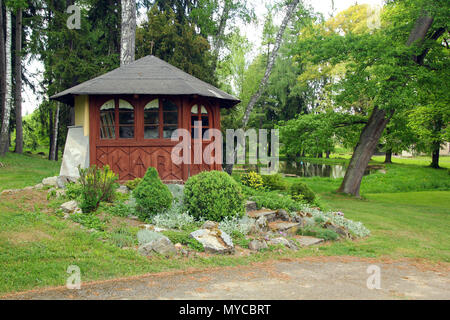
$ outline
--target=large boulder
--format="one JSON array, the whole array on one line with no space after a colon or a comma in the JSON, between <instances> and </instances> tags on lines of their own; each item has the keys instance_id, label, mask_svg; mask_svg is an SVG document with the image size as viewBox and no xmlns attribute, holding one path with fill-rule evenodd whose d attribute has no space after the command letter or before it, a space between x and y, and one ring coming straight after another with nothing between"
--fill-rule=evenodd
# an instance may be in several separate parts
<instances>
[{"instance_id":1,"label":"large boulder","mask_svg":"<svg viewBox=\"0 0 450 320\"><path fill-rule=\"evenodd\" d=\"M71 201L66 202L62 204L60 208L62 209L64 213L73 213L81 211L78 207L78 205L76 201L75 200L71 200Z\"/></svg>"},{"instance_id":2,"label":"large boulder","mask_svg":"<svg viewBox=\"0 0 450 320\"><path fill-rule=\"evenodd\" d=\"M173 244L170 240L170 239L165 236L161 236L161 237L150 242L142 245L138 248L138 252L143 255L146 256L150 256L156 253L166 256L169 256L175 254L177 250Z\"/></svg>"},{"instance_id":3,"label":"large boulder","mask_svg":"<svg viewBox=\"0 0 450 320\"><path fill-rule=\"evenodd\" d=\"M217 254L225 254L234 252L234 246L232 240L230 236L224 232L216 228L217 229L203 229L197 230L191 233L190 236L198 241L204 246L205 252Z\"/></svg>"},{"instance_id":4,"label":"large boulder","mask_svg":"<svg viewBox=\"0 0 450 320\"><path fill-rule=\"evenodd\" d=\"M58 177L56 176L52 177L49 177L45 178L42 180L42 184L45 186L58 187L57 182Z\"/></svg>"}]
</instances>

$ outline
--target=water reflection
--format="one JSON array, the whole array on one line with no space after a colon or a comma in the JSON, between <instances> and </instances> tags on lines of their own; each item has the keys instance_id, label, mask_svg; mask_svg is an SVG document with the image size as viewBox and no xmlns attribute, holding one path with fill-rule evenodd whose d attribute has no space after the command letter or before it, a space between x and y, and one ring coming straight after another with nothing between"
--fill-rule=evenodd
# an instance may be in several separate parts
<instances>
[{"instance_id":1,"label":"water reflection","mask_svg":"<svg viewBox=\"0 0 450 320\"><path fill-rule=\"evenodd\" d=\"M302 177L312 177L319 176L317 177L341 178L345 177L346 166L338 164L321 164L313 163L302 161L280 161L280 172L286 174L294 175ZM367 169L364 174L366 175L371 173L371 169Z\"/></svg>"}]
</instances>

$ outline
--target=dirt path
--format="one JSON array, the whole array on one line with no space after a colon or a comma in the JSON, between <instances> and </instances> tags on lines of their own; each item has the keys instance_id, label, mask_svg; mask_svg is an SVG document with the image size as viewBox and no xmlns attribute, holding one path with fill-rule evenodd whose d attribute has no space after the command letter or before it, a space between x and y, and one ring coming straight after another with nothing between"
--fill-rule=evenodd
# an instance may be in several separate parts
<instances>
[{"instance_id":1,"label":"dirt path","mask_svg":"<svg viewBox=\"0 0 450 320\"><path fill-rule=\"evenodd\" d=\"M257 300L270 299L450 299L450 270L446 267L424 269L422 265L415 265L410 262L375 262L371 260L351 258L310 258L296 260L267 262L248 266L221 268L192 272L176 272L83 284L80 290L69 290L64 287L33 291L2 297L8 299L226 299L253 299ZM379 266L381 274L381 289L367 289L367 280L369 276L366 269L371 265Z\"/></svg>"}]
</instances>

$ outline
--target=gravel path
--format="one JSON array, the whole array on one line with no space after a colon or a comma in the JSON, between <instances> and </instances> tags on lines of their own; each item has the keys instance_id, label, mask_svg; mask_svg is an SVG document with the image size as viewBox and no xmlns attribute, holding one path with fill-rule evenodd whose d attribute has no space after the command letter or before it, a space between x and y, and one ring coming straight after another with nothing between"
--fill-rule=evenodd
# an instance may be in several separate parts
<instances>
[{"instance_id":1,"label":"gravel path","mask_svg":"<svg viewBox=\"0 0 450 320\"><path fill-rule=\"evenodd\" d=\"M250 299L254 300L275 299L450 299L450 269L446 266L432 268L407 262L377 261L353 258L310 258L306 259L264 262L248 266L217 268L198 271L165 273L83 284L80 290L69 290L63 287L32 291L2 297L8 299L226 299ZM367 289L368 276L367 268L372 265L380 267L381 281L381 289Z\"/></svg>"}]
</instances>

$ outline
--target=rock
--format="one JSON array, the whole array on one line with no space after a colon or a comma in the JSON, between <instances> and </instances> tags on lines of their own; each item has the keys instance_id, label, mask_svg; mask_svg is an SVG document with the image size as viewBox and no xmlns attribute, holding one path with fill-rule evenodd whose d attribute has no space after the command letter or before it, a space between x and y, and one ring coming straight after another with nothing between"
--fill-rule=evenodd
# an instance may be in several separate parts
<instances>
[{"instance_id":1,"label":"rock","mask_svg":"<svg viewBox=\"0 0 450 320\"><path fill-rule=\"evenodd\" d=\"M45 186L41 183L37 184L34 186L34 190L35 189L39 190L43 188Z\"/></svg>"},{"instance_id":2,"label":"rock","mask_svg":"<svg viewBox=\"0 0 450 320\"><path fill-rule=\"evenodd\" d=\"M209 229L201 229L195 231L190 234L190 236L200 242L203 246L206 252L213 253L223 254L228 253L234 253L234 246L232 240L230 236L224 232L218 229L211 230Z\"/></svg>"},{"instance_id":3,"label":"rock","mask_svg":"<svg viewBox=\"0 0 450 320\"><path fill-rule=\"evenodd\" d=\"M269 248L266 242L267 241L261 240L252 240L249 244L249 249L254 251L258 251Z\"/></svg>"},{"instance_id":4,"label":"rock","mask_svg":"<svg viewBox=\"0 0 450 320\"><path fill-rule=\"evenodd\" d=\"M53 188L49 189L47 193L52 194L50 193L54 192L56 197L58 198L64 196L65 194L65 190L63 189L62 189Z\"/></svg>"},{"instance_id":5,"label":"rock","mask_svg":"<svg viewBox=\"0 0 450 320\"><path fill-rule=\"evenodd\" d=\"M298 223L292 222L278 221L274 221L274 222L269 223L269 228L271 231L279 233L280 232L285 233L289 235L296 235L298 229L302 226Z\"/></svg>"},{"instance_id":6,"label":"rock","mask_svg":"<svg viewBox=\"0 0 450 320\"><path fill-rule=\"evenodd\" d=\"M60 208L66 213L73 213L79 210L77 202L74 200L70 201L69 201L62 204Z\"/></svg>"},{"instance_id":7,"label":"rock","mask_svg":"<svg viewBox=\"0 0 450 320\"><path fill-rule=\"evenodd\" d=\"M296 215L300 215L299 216L304 218L308 217L312 217L312 214L307 212L300 211L296 213L298 214Z\"/></svg>"},{"instance_id":8,"label":"rock","mask_svg":"<svg viewBox=\"0 0 450 320\"><path fill-rule=\"evenodd\" d=\"M276 238L270 239L269 244L274 245L281 245L288 246L290 245L289 242L286 238L282 237L278 237Z\"/></svg>"},{"instance_id":9,"label":"rock","mask_svg":"<svg viewBox=\"0 0 450 320\"><path fill-rule=\"evenodd\" d=\"M1 195L9 195L17 193L17 192L21 190L15 189L5 189L7 190L3 190L0 194Z\"/></svg>"},{"instance_id":10,"label":"rock","mask_svg":"<svg viewBox=\"0 0 450 320\"><path fill-rule=\"evenodd\" d=\"M57 178L59 177L55 176L53 177L48 177L43 179L42 182L42 183L44 186L48 186L57 187Z\"/></svg>"},{"instance_id":11,"label":"rock","mask_svg":"<svg viewBox=\"0 0 450 320\"><path fill-rule=\"evenodd\" d=\"M256 226L258 229L258 231L262 231L263 232L268 231L268 224L267 220L265 216L260 216L256 221Z\"/></svg>"},{"instance_id":12,"label":"rock","mask_svg":"<svg viewBox=\"0 0 450 320\"><path fill-rule=\"evenodd\" d=\"M139 218L137 216L133 215L129 215L128 218L134 220L139 220Z\"/></svg>"},{"instance_id":13,"label":"rock","mask_svg":"<svg viewBox=\"0 0 450 320\"><path fill-rule=\"evenodd\" d=\"M212 221L207 221L203 224L202 229L210 229L208 230L218 229L219 227L219 223Z\"/></svg>"},{"instance_id":14,"label":"rock","mask_svg":"<svg viewBox=\"0 0 450 320\"><path fill-rule=\"evenodd\" d=\"M250 218L257 219L261 217L262 216L264 216L267 220L269 222L276 220L276 211L265 209L261 209L263 210L252 211L247 213L247 214Z\"/></svg>"},{"instance_id":15,"label":"rock","mask_svg":"<svg viewBox=\"0 0 450 320\"><path fill-rule=\"evenodd\" d=\"M306 224L305 219L299 216L295 216L293 219L293 222L299 223L302 228L305 224Z\"/></svg>"},{"instance_id":16,"label":"rock","mask_svg":"<svg viewBox=\"0 0 450 320\"><path fill-rule=\"evenodd\" d=\"M276 215L277 219L284 221L290 221L290 217L288 213L284 210L282 209L280 209L278 210Z\"/></svg>"},{"instance_id":17,"label":"rock","mask_svg":"<svg viewBox=\"0 0 450 320\"><path fill-rule=\"evenodd\" d=\"M339 226L334 225L330 223L325 225L326 229L327 229L331 230L335 232L339 235L345 237L350 237L350 233L344 228Z\"/></svg>"},{"instance_id":18,"label":"rock","mask_svg":"<svg viewBox=\"0 0 450 320\"><path fill-rule=\"evenodd\" d=\"M246 212L255 211L257 210L257 206L256 202L252 201L246 201L246 203L245 208Z\"/></svg>"},{"instance_id":19,"label":"rock","mask_svg":"<svg viewBox=\"0 0 450 320\"><path fill-rule=\"evenodd\" d=\"M183 249L183 247L181 243L176 243L174 246L177 251L181 251L179 250Z\"/></svg>"},{"instance_id":20,"label":"rock","mask_svg":"<svg viewBox=\"0 0 450 320\"><path fill-rule=\"evenodd\" d=\"M118 192L124 194L128 194L129 192L129 190L127 186L121 185L117 188L116 192Z\"/></svg>"},{"instance_id":21,"label":"rock","mask_svg":"<svg viewBox=\"0 0 450 320\"><path fill-rule=\"evenodd\" d=\"M309 246L321 243L322 241L323 243L323 239L316 238L314 237L306 236L302 236L298 238L297 239L301 246Z\"/></svg>"},{"instance_id":22,"label":"rock","mask_svg":"<svg viewBox=\"0 0 450 320\"><path fill-rule=\"evenodd\" d=\"M172 242L167 237L163 236L159 238L148 243L141 245L138 250L139 253L145 256L150 256L155 253L157 253L165 256L169 256L176 253L176 249Z\"/></svg>"}]
</instances>

